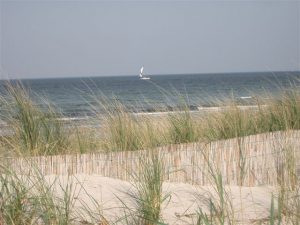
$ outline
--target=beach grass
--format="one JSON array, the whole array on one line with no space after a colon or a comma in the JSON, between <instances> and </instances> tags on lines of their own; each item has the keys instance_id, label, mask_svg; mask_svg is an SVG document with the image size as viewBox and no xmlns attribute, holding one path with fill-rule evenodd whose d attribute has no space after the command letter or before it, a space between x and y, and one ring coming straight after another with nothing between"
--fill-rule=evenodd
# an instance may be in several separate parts
<instances>
[{"instance_id":1,"label":"beach grass","mask_svg":"<svg viewBox=\"0 0 300 225\"><path fill-rule=\"evenodd\" d=\"M123 107L124 106L118 106L113 113L107 113L105 120L104 130L103 135L104 133L104 141L103 146L105 150L110 151L108 150L117 151L124 151L128 150L132 151L142 149L141 131L140 127L138 123Z\"/></svg>"},{"instance_id":2,"label":"beach grass","mask_svg":"<svg viewBox=\"0 0 300 225\"><path fill-rule=\"evenodd\" d=\"M300 92L295 87L291 87L288 91L284 90L279 96L274 97L270 96L266 97L253 97L253 100L256 104L252 106L241 106L233 99L226 100L218 102L219 106L217 110L208 108L204 111L190 111L187 102L183 103L180 100L182 106L169 113L163 113L159 116L146 115L144 116L137 116L129 110L123 105L118 107L113 114L109 113L106 121L107 127L104 133L107 137L106 150L137 150L170 144L190 143L199 141L208 142L246 136L263 133L290 130L295 130L300 128Z\"/></svg>"},{"instance_id":3,"label":"beach grass","mask_svg":"<svg viewBox=\"0 0 300 225\"><path fill-rule=\"evenodd\" d=\"M167 119L162 117L154 119L146 115L137 115L133 113L125 106L119 102L112 102L110 106L105 106L104 114L98 115L99 121L102 125L102 130L100 130L100 147L105 151L132 151L139 150L161 146L167 143L167 132L166 134Z\"/></svg>"},{"instance_id":4,"label":"beach grass","mask_svg":"<svg viewBox=\"0 0 300 225\"><path fill-rule=\"evenodd\" d=\"M52 185L47 183L45 179L40 174L33 172L30 174L17 175L14 171L7 168L0 168L5 170L5 173L1 173L0 180L1 195L0 200L0 218L1 224L14 225L20 225L22 224L27 225L36 223L64 225L71 224L72 202L74 201L74 197L71 193L71 185L64 189L64 196L61 198L54 194L55 192Z\"/></svg>"},{"instance_id":5,"label":"beach grass","mask_svg":"<svg viewBox=\"0 0 300 225\"><path fill-rule=\"evenodd\" d=\"M2 107L3 112L1 116L4 121L6 121L13 134L7 137L2 137L2 142L17 154L26 155L50 155L64 153L68 144L66 136L67 136L62 124L58 119L61 115L52 105L45 101L46 111L40 108L31 100L29 92L20 84L13 86L10 84L6 84L7 96L0 98L0 102Z\"/></svg>"},{"instance_id":6,"label":"beach grass","mask_svg":"<svg viewBox=\"0 0 300 225\"><path fill-rule=\"evenodd\" d=\"M162 204L166 202L171 195L167 193L163 193L162 189L162 185L164 180L165 172L163 164L163 159L161 155L154 150L140 156L140 170L135 172L131 175L133 179L132 185L133 189L126 193L129 197L134 207L130 208L128 205L124 204L124 206L129 213L126 214L131 216L127 219L126 217L127 223L131 224L142 225L151 225L164 224L161 216Z\"/></svg>"},{"instance_id":7,"label":"beach grass","mask_svg":"<svg viewBox=\"0 0 300 225\"><path fill-rule=\"evenodd\" d=\"M252 97L257 104L251 107L240 106L237 101L230 99L219 103L217 110L208 108L204 111L190 111L187 103L180 98L180 106L173 111L154 115L140 114L135 114L123 104L117 101L113 102L98 100L105 112L93 112L96 116L88 126L70 125L66 129L66 124L60 119L63 115L58 108L46 100L35 96L35 102L31 96L35 95L20 84L16 85L7 84L6 89L6 94L0 98L2 107L1 119L7 123L13 135L1 136L1 149L9 148L11 152L33 155L51 155L69 153L83 153L95 151L132 151L173 144L188 143L200 141L205 142L227 139L274 131L300 129L300 94L296 87L292 87L288 90L283 90L280 96L264 98ZM44 103L43 109L36 103L36 99Z\"/></svg>"},{"instance_id":8,"label":"beach grass","mask_svg":"<svg viewBox=\"0 0 300 225\"><path fill-rule=\"evenodd\" d=\"M169 138L168 138L170 143L178 144L183 143L189 143L198 141L200 137L199 138L198 129L199 131L198 125L200 125L197 121L193 120L190 110L185 106L184 105L183 111L175 113L170 113L168 116L169 128L168 126L169 134Z\"/></svg>"}]
</instances>

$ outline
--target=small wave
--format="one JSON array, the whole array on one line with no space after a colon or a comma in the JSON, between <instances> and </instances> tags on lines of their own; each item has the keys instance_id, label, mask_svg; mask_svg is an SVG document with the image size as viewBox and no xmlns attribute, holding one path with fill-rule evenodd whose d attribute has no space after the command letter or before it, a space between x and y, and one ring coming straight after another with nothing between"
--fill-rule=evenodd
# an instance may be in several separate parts
<instances>
[{"instance_id":1,"label":"small wave","mask_svg":"<svg viewBox=\"0 0 300 225\"><path fill-rule=\"evenodd\" d=\"M87 116L85 117L67 117L57 118L57 120L62 121L76 121L87 120L91 118Z\"/></svg>"},{"instance_id":2,"label":"small wave","mask_svg":"<svg viewBox=\"0 0 300 225\"><path fill-rule=\"evenodd\" d=\"M241 96L240 99L252 99L252 96Z\"/></svg>"}]
</instances>

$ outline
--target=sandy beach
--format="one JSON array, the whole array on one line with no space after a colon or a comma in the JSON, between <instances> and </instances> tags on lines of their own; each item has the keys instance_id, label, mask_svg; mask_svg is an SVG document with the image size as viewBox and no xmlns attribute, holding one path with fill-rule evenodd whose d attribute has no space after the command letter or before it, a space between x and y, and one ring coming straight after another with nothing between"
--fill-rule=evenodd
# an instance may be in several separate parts
<instances>
[{"instance_id":1,"label":"sandy beach","mask_svg":"<svg viewBox=\"0 0 300 225\"><path fill-rule=\"evenodd\" d=\"M75 205L78 209L83 201L90 208L96 210L93 199L101 206L100 210L102 214L110 224L124 224L126 215L134 214L135 206L133 199L128 195L135 192L133 184L125 181L104 177L97 175L91 175L79 174L73 177L61 176L45 176L46 180L50 183L55 182L56 192L61 194L61 188L70 182L74 184L74 190L76 201ZM213 186L200 186L181 183L171 183L165 182L163 185L163 195L169 196L163 204L161 214L163 224L178 225L197 224L197 213L200 209L209 214L208 205L210 199L216 199L217 195ZM252 224L256 221L262 221L268 218L271 204L272 193L276 191L272 186L250 187L226 186L225 188L228 195L226 204L232 204L233 214L237 224Z\"/></svg>"}]
</instances>

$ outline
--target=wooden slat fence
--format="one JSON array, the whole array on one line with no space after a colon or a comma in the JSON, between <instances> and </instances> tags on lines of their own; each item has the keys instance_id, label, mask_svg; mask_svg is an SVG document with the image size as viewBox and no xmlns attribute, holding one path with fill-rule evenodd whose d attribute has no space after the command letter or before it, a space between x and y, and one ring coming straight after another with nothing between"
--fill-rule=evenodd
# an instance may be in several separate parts
<instances>
[{"instance_id":1,"label":"wooden slat fence","mask_svg":"<svg viewBox=\"0 0 300 225\"><path fill-rule=\"evenodd\" d=\"M132 179L132 174L140 172L140 163L143 163L143 158L148 156L149 152L159 154L160 158L163 162L165 173L165 180L172 182L184 182L202 185L209 185L212 181L211 172L215 173L219 172L222 176L225 184L250 186L263 185L272 185L281 182L293 182L291 178L300 175L300 131L291 131L289 132L278 132L262 134L214 142L208 144L200 143L196 143L166 146L149 151L134 151L69 155L63 155L39 157L17 158L5 158L4 163L18 173L27 173L37 168L43 175L60 174L58 175L89 174L96 174L104 176L126 180ZM289 165L290 170L287 170L287 165ZM291 173L291 166L294 173Z\"/></svg>"}]
</instances>

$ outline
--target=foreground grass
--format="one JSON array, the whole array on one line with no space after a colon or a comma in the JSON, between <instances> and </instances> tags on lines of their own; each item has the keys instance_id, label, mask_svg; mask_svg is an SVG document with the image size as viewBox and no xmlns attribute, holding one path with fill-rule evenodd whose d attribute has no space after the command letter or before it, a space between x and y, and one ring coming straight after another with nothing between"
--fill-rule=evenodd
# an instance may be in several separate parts
<instances>
[{"instance_id":1,"label":"foreground grass","mask_svg":"<svg viewBox=\"0 0 300 225\"><path fill-rule=\"evenodd\" d=\"M169 195L162 193L162 186L165 174L162 157L158 153L154 151L150 151L149 154L144 155L140 160L141 162L141 167L139 173L133 174L135 183L134 181L133 185L134 189L129 195L136 205L135 209L136 211L135 216L133 219L134 224L143 224L148 225L163 224L161 218L161 207L162 203L166 201Z\"/></svg>"},{"instance_id":2,"label":"foreground grass","mask_svg":"<svg viewBox=\"0 0 300 225\"><path fill-rule=\"evenodd\" d=\"M0 175L0 188L1 192L0 201L0 223L7 225L20 225L22 224L27 225L36 223L43 224L63 225L72 224L74 219L79 217L79 212L74 210L74 203L75 199L73 187L71 181L63 190L63 197L58 197L55 193L60 190L55 190L52 184L48 184L44 178L38 172L26 175L18 175L6 168L0 168L6 172Z\"/></svg>"}]
</instances>

